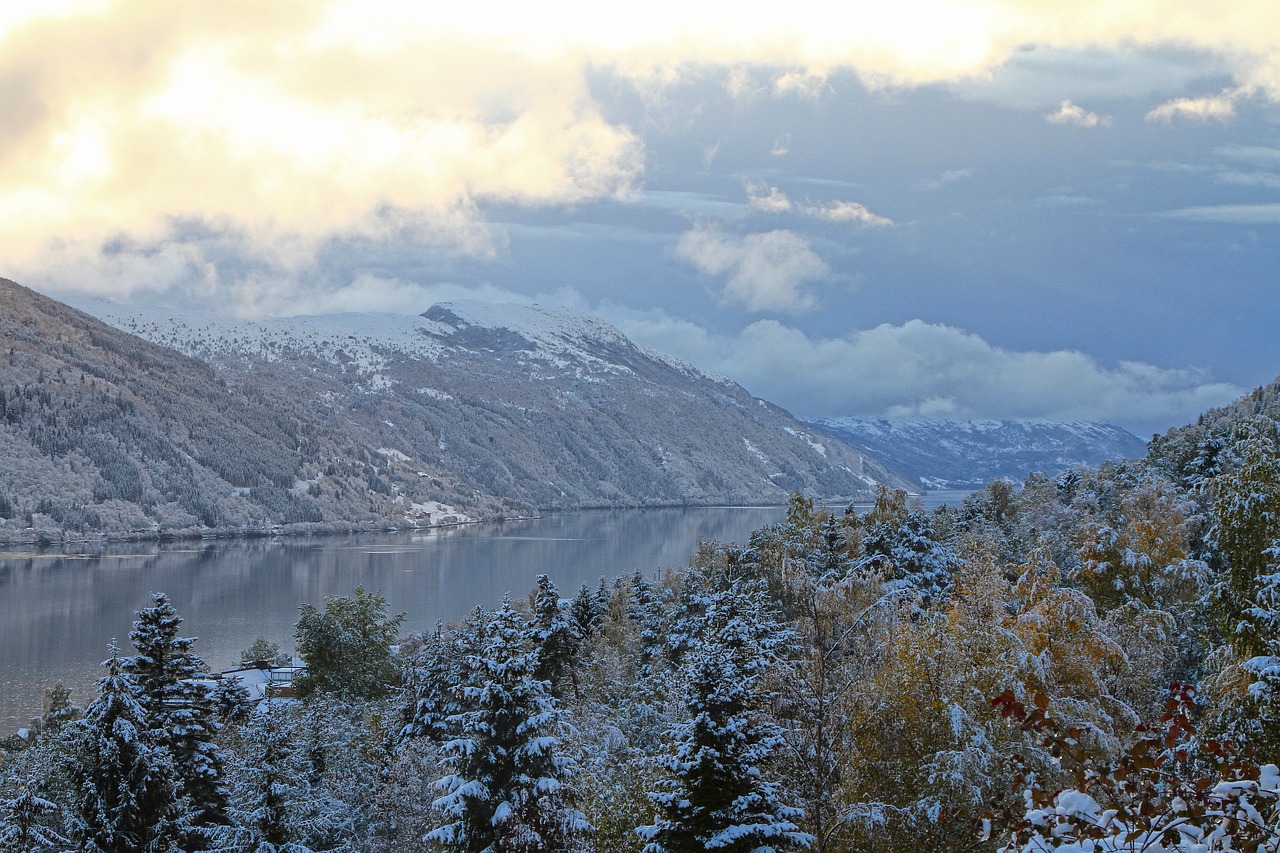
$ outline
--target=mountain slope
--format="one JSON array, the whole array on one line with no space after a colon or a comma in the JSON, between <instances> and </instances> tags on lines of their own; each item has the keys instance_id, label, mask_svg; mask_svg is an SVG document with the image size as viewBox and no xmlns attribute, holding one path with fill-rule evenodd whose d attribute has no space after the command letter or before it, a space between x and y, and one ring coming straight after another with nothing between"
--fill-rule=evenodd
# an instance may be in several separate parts
<instances>
[{"instance_id":1,"label":"mountain slope","mask_svg":"<svg viewBox=\"0 0 1280 853\"><path fill-rule=\"evenodd\" d=\"M1147 452L1144 441L1119 427L1100 423L1015 420L968 420L937 418L840 418L809 421L812 426L881 461L926 489L953 489L978 488L997 478L1010 478L1020 483L1030 472L1055 472L1079 465L1094 466L1107 459L1139 458Z\"/></svg>"},{"instance_id":2,"label":"mountain slope","mask_svg":"<svg viewBox=\"0 0 1280 853\"><path fill-rule=\"evenodd\" d=\"M146 536L183 533L268 531L286 525L313 525L315 529L380 526L403 521L407 506L436 499L453 500L472 495L440 480L431 488L421 488L417 477L388 480L388 464L371 448L351 441L298 407L282 406L245 386L229 387L208 365L168 348L144 341L12 282L0 278L0 542L103 533ZM493 501L470 501L473 506L496 510Z\"/></svg>"},{"instance_id":3,"label":"mountain slope","mask_svg":"<svg viewBox=\"0 0 1280 853\"><path fill-rule=\"evenodd\" d=\"M1174 428L1152 440L1148 461L1169 476L1188 485L1193 485L1234 464L1232 447L1240 437L1239 432L1254 425L1273 435L1280 422L1280 377L1223 407L1207 410L1194 423Z\"/></svg>"},{"instance_id":4,"label":"mountain slope","mask_svg":"<svg viewBox=\"0 0 1280 853\"><path fill-rule=\"evenodd\" d=\"M122 328L208 361L230 384L251 386L281 405L296 405L342 432L358 435L406 466L439 471L519 507L563 509L579 507L782 502L793 489L833 499L864 496L876 482L905 485L887 470L847 446L818 439L818 434L779 408L751 396L738 385L636 345L602 320L564 309L459 302L435 305L421 315L357 314L228 322L172 311L140 311L96 300L81 300L80 305Z\"/></svg>"}]
</instances>

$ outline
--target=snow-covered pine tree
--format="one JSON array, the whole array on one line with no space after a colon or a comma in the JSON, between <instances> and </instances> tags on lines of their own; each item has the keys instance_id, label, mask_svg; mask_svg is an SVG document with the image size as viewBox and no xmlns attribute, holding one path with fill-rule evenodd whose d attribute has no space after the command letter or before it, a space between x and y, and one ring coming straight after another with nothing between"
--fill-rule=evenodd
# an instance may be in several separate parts
<instances>
[{"instance_id":1,"label":"snow-covered pine tree","mask_svg":"<svg viewBox=\"0 0 1280 853\"><path fill-rule=\"evenodd\" d=\"M934 606L943 600L950 585L955 563L955 557L935 539L928 514L924 511L907 507L907 494L901 490L890 491L880 486L875 504L863 519L862 557L856 562L861 570L883 572L886 579L885 592L918 602L921 607Z\"/></svg>"},{"instance_id":2,"label":"snow-covered pine tree","mask_svg":"<svg viewBox=\"0 0 1280 853\"><path fill-rule=\"evenodd\" d=\"M423 638L422 647L414 656L409 671L410 698L403 715L407 722L400 733L405 737L425 737L436 743L442 743L454 737L457 717L464 709L459 700L459 691L468 674L465 668L466 659L479 653L489 618L478 604L462 624L446 634L439 625L434 633Z\"/></svg>"},{"instance_id":3,"label":"snow-covered pine tree","mask_svg":"<svg viewBox=\"0 0 1280 853\"><path fill-rule=\"evenodd\" d=\"M35 851L54 849L65 849L70 842L56 830L53 824L59 811L58 805L38 795L28 782L19 786L15 796L0 800L0 853L28 853Z\"/></svg>"},{"instance_id":4,"label":"snow-covered pine tree","mask_svg":"<svg viewBox=\"0 0 1280 853\"><path fill-rule=\"evenodd\" d=\"M245 732L246 742L244 766L233 794L236 849L250 850L256 853L309 853L310 849L299 840L309 827L299 825L293 806L308 799L307 774L299 772L292 760L295 748L283 723L282 712L268 701Z\"/></svg>"},{"instance_id":5,"label":"snow-covered pine tree","mask_svg":"<svg viewBox=\"0 0 1280 853\"><path fill-rule=\"evenodd\" d=\"M628 616L638 630L642 665L660 656L663 643L663 621L665 608L654 586L637 568L630 579L630 606Z\"/></svg>"},{"instance_id":6,"label":"snow-covered pine tree","mask_svg":"<svg viewBox=\"0 0 1280 853\"><path fill-rule=\"evenodd\" d=\"M146 712L138 700L138 683L123 671L118 649L112 644L110 659L104 663L109 673L99 681L99 695L88 707L84 718L70 725L77 744L68 769L75 791L77 812L71 823L82 850L97 853L120 853L124 851L170 851L180 835L180 805L178 784L171 757L163 745L157 743Z\"/></svg>"},{"instance_id":7,"label":"snow-covered pine tree","mask_svg":"<svg viewBox=\"0 0 1280 853\"><path fill-rule=\"evenodd\" d=\"M571 620L581 644L589 642L604 619L604 610L588 586L584 583L572 600L569 608Z\"/></svg>"},{"instance_id":8,"label":"snow-covered pine tree","mask_svg":"<svg viewBox=\"0 0 1280 853\"><path fill-rule=\"evenodd\" d=\"M543 573L536 578L537 587L533 602L533 618L529 630L531 639L538 656L533 677L549 683L552 695L560 699L559 684L567 674L573 682L575 696L580 695L576 674L573 669L580 642L568 613L568 602L561 599L554 583Z\"/></svg>"},{"instance_id":9,"label":"snow-covered pine tree","mask_svg":"<svg viewBox=\"0 0 1280 853\"><path fill-rule=\"evenodd\" d=\"M206 664L191 651L196 639L177 635L182 619L164 593L152 593L153 605L136 612L130 639L136 654L123 660L122 667L138 683L138 699L161 746L169 751L178 778L181 794L189 798L190 822L194 834L187 842L198 849L200 834L212 828L228 825L227 792L222 778L224 758L214 739L219 726L214 717L213 704L208 687L193 680L207 672Z\"/></svg>"},{"instance_id":10,"label":"snow-covered pine tree","mask_svg":"<svg viewBox=\"0 0 1280 853\"><path fill-rule=\"evenodd\" d=\"M1217 692L1216 722L1231 738L1248 745L1258 755L1270 757L1280 755L1280 540L1263 553L1268 559L1268 568L1258 579L1260 587L1253 604L1241 616L1242 628L1254 641L1256 654L1233 666L1229 663L1207 681ZM1216 659L1234 660L1221 649Z\"/></svg>"},{"instance_id":11,"label":"snow-covered pine tree","mask_svg":"<svg viewBox=\"0 0 1280 853\"><path fill-rule=\"evenodd\" d=\"M687 608L686 629L691 632L682 659L684 686L683 704L688 719L669 730L671 752L661 763L667 777L649 797L658 810L654 823L637 829L649 853L683 853L706 850L743 851L778 851L809 847L813 837L800 831L796 822L803 812L784 803L777 783L763 779L761 766L781 741L781 731L758 710L759 683L793 635L771 616L772 609L763 581L739 581L719 590L694 582L694 599Z\"/></svg>"},{"instance_id":12,"label":"snow-covered pine tree","mask_svg":"<svg viewBox=\"0 0 1280 853\"><path fill-rule=\"evenodd\" d=\"M458 734L441 747L441 765L449 774L436 783L442 795L434 802L450 820L425 837L449 850L531 853L548 850L567 851L584 849L583 837L591 830L582 813L573 807L569 783L575 770L572 761L559 753L565 724L546 683L533 677L538 655L527 644L524 620L507 602L491 616L479 654L467 655L464 664L465 681L457 687L457 699L463 710L449 719Z\"/></svg>"},{"instance_id":13,"label":"snow-covered pine tree","mask_svg":"<svg viewBox=\"0 0 1280 853\"><path fill-rule=\"evenodd\" d=\"M1268 569L1267 551L1275 542L1280 525L1280 429L1275 422L1263 418L1244 422L1236 426L1237 439L1230 450L1238 463L1230 473L1222 474L1212 481L1211 527L1209 538L1218 579L1210 593L1214 621L1234 653L1243 660L1266 652L1265 640L1253 632L1253 623L1241 618L1255 601Z\"/></svg>"},{"instance_id":14,"label":"snow-covered pine tree","mask_svg":"<svg viewBox=\"0 0 1280 853\"><path fill-rule=\"evenodd\" d=\"M254 706L247 689L238 678L221 678L211 692L209 697L214 716L220 725L247 722Z\"/></svg>"}]
</instances>

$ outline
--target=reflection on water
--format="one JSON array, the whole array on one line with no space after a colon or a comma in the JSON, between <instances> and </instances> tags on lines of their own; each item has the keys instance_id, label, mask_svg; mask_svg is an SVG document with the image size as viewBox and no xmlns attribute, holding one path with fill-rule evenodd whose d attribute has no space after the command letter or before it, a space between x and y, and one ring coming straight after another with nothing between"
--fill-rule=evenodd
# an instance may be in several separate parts
<instances>
[{"instance_id":1,"label":"reflection on water","mask_svg":"<svg viewBox=\"0 0 1280 853\"><path fill-rule=\"evenodd\" d=\"M462 617L477 604L494 608L504 595L525 597L540 573L548 574L566 597L583 585L639 570L653 577L663 568L685 565L700 540L744 543L750 531L783 519L783 508L696 508L582 512L443 530L316 538L291 538L140 545L136 543L80 547L74 551L0 552L0 734L8 733L38 713L44 687L61 680L72 688L75 703L87 704L112 637L127 649L133 611L148 605L151 591L165 591L185 620L183 633L200 638L195 649L214 670L231 666L258 635L291 649L298 607L305 603L319 605L327 594L348 594L357 586L384 594L392 613L406 611L405 630L419 630ZM925 506L959 501L967 492L929 494Z\"/></svg>"},{"instance_id":2,"label":"reflection on water","mask_svg":"<svg viewBox=\"0 0 1280 853\"><path fill-rule=\"evenodd\" d=\"M667 566L684 566L700 539L743 542L751 530L782 519L781 508L726 509L715 508L583 512L446 530L316 538L292 538L143 545L136 543L82 547L75 552L0 553L0 733L9 732L38 713L44 687L60 679L73 688L76 704L87 703L112 637L127 647L133 611L148 604L151 591L166 591L184 619L184 633L199 637L196 650L214 670L229 666L259 634L290 649L299 605L321 603L326 594L349 594L357 585L383 593L392 612L407 612L406 629L416 630L461 617L478 603L492 608L506 595L525 597L540 572L550 575L565 596L583 585L639 569L651 576Z\"/></svg>"}]
</instances>

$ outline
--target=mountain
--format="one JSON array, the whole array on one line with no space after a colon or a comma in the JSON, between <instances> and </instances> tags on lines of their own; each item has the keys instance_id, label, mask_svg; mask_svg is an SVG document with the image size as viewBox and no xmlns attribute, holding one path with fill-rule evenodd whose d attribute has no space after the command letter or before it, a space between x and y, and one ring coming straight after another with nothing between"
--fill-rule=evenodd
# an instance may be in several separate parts
<instances>
[{"instance_id":1,"label":"mountain","mask_svg":"<svg viewBox=\"0 0 1280 853\"><path fill-rule=\"evenodd\" d=\"M332 439L372 449L393 472L441 477L494 497L519 510L690 504L777 504L795 489L834 500L865 497L874 484L907 485L878 463L841 443L831 442L778 407L754 397L732 381L704 373L683 362L636 345L600 319L565 309L461 302L437 304L421 315L355 314L234 321L166 309L137 309L97 299L81 299L75 304L125 331L200 359L232 388L251 388L267 402L325 428Z\"/></svg>"},{"instance_id":2,"label":"mountain","mask_svg":"<svg viewBox=\"0 0 1280 853\"><path fill-rule=\"evenodd\" d=\"M0 279L0 541L48 540L105 533L143 537L183 534L353 529L403 523L407 514L434 512L435 520L455 512L448 504L464 502L477 511L501 512L499 501L475 498L474 491L443 475L429 481L398 475L374 444L346 432L298 406L281 405L247 384L229 385L208 364L124 332L8 280Z\"/></svg>"},{"instance_id":3,"label":"mountain","mask_svg":"<svg viewBox=\"0 0 1280 853\"><path fill-rule=\"evenodd\" d=\"M1250 431L1260 431L1274 438L1280 426L1280 377L1223 407L1207 410L1193 423L1174 428L1152 439L1148 460L1169 476L1189 486L1197 485L1207 478L1237 463L1234 445Z\"/></svg>"},{"instance_id":4,"label":"mountain","mask_svg":"<svg viewBox=\"0 0 1280 853\"><path fill-rule=\"evenodd\" d=\"M1020 420L969 420L938 418L911 418L897 419L848 417L807 421L811 426L880 461L925 489L957 489L978 488L997 478L1010 478L1019 483L1031 472L1051 473L1079 465L1094 466L1105 460L1143 457L1147 450L1143 440L1119 427L1103 423Z\"/></svg>"}]
</instances>

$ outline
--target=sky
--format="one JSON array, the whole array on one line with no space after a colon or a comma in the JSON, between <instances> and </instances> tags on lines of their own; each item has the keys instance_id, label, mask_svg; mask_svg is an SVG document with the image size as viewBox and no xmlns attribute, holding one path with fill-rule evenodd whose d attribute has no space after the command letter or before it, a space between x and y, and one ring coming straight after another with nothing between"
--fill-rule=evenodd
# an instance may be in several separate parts
<instances>
[{"instance_id":1,"label":"sky","mask_svg":"<svg viewBox=\"0 0 1280 853\"><path fill-rule=\"evenodd\" d=\"M1272 0L1235 0L1225 7L1194 0L921 0L765 3L720 2L437 4L328 0L117 2L106 0L8 0L0 6L0 274L59 298L88 294L248 317L372 310L419 314L438 301L465 298L568 306L603 316L637 341L726 376L802 417L929 415L1104 420L1148 437L1280 375L1280 7Z\"/></svg>"}]
</instances>

